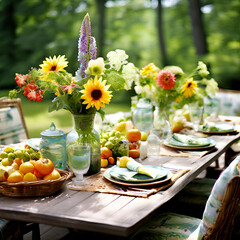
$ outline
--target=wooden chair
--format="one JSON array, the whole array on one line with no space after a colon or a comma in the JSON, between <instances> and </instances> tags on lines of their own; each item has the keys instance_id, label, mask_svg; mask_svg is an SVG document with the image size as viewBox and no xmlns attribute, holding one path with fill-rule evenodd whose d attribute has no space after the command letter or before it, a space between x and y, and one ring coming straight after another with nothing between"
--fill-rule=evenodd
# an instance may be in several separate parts
<instances>
[{"instance_id":1,"label":"wooden chair","mask_svg":"<svg viewBox=\"0 0 240 240\"><path fill-rule=\"evenodd\" d=\"M17 143L24 139L28 139L29 136L25 121L22 107L20 98L15 99L11 100L6 97L2 97L0 100L0 145L2 144L4 145ZM0 240L5 239L9 239L11 236L11 239L23 239L23 235L28 232L32 231L33 239L40 239L39 227L38 224L26 223L25 222L9 221L4 219L0 219Z\"/></svg>"},{"instance_id":2,"label":"wooden chair","mask_svg":"<svg viewBox=\"0 0 240 240\"><path fill-rule=\"evenodd\" d=\"M29 136L25 121L22 107L20 98L14 99L12 100L5 97L1 98L0 99L0 144L10 144L19 142L23 139L25 139L29 138Z\"/></svg>"},{"instance_id":3,"label":"wooden chair","mask_svg":"<svg viewBox=\"0 0 240 240\"><path fill-rule=\"evenodd\" d=\"M191 217L174 213L163 213L158 215L149 221L147 225L142 229L141 229L133 236L131 240L156 239L166 239L177 240L182 239L195 240L199 239L224 240L230 240L235 218L239 210L240 204L240 157L234 160L229 166L220 176L214 185L214 186L206 204L202 219Z\"/></svg>"}]
</instances>

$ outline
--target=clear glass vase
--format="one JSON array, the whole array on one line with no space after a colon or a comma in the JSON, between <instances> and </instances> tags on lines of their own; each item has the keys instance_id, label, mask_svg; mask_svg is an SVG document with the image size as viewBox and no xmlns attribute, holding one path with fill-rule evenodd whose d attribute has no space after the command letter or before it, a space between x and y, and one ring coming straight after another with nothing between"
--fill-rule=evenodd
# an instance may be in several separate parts
<instances>
[{"instance_id":1,"label":"clear glass vase","mask_svg":"<svg viewBox=\"0 0 240 240\"><path fill-rule=\"evenodd\" d=\"M75 115L72 115L74 127L72 131L70 131L67 135L66 144L67 142L67 153L69 148L70 150L72 145L90 145L91 147L90 167L87 173L87 175L91 175L96 173L100 171L101 165L100 144L100 136L98 132L94 129L94 120L95 114L79 114Z\"/></svg>"},{"instance_id":2,"label":"clear glass vase","mask_svg":"<svg viewBox=\"0 0 240 240\"><path fill-rule=\"evenodd\" d=\"M159 138L162 143L166 139L171 136L172 132L170 125L168 116L165 109L163 108L162 110L159 106L155 106L154 114L153 125L154 132Z\"/></svg>"}]
</instances>

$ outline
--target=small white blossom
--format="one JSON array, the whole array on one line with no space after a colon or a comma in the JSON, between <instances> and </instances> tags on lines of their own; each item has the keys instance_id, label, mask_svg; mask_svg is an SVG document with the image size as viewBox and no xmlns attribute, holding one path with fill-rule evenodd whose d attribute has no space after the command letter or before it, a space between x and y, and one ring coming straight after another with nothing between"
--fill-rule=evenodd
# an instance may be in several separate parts
<instances>
[{"instance_id":1,"label":"small white blossom","mask_svg":"<svg viewBox=\"0 0 240 240\"><path fill-rule=\"evenodd\" d=\"M199 61L198 64L197 71L198 69L198 74L202 77L204 78L205 77L209 75L209 71L207 69L206 63L205 65L202 61Z\"/></svg>"},{"instance_id":2,"label":"small white blossom","mask_svg":"<svg viewBox=\"0 0 240 240\"><path fill-rule=\"evenodd\" d=\"M125 85L125 87L123 87L127 90L130 90L132 85L133 81L136 81L139 77L136 71L136 69L133 63L129 63L125 65L123 65L122 71L122 75L125 80L126 80Z\"/></svg>"},{"instance_id":3,"label":"small white blossom","mask_svg":"<svg viewBox=\"0 0 240 240\"><path fill-rule=\"evenodd\" d=\"M106 69L103 67L105 67L104 60L102 57L100 57L94 60L90 60L88 64L88 67L85 72L88 75L102 75Z\"/></svg>"},{"instance_id":4,"label":"small white blossom","mask_svg":"<svg viewBox=\"0 0 240 240\"><path fill-rule=\"evenodd\" d=\"M108 61L109 59L110 68L113 68L117 70L118 72L123 64L127 64L126 58L127 59L128 59L128 55L126 54L124 50L121 50L117 49L117 50L109 52L107 55Z\"/></svg>"}]
</instances>

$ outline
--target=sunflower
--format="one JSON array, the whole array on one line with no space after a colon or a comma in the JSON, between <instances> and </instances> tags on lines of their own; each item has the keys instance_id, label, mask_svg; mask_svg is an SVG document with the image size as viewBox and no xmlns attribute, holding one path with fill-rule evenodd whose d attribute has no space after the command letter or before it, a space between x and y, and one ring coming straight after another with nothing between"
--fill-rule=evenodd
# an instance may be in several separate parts
<instances>
[{"instance_id":1,"label":"sunflower","mask_svg":"<svg viewBox=\"0 0 240 240\"><path fill-rule=\"evenodd\" d=\"M80 98L86 100L82 103L87 105L86 109L88 109L91 107L96 107L97 111L98 109L99 111L100 107L105 107L105 104L109 104L110 101L112 96L111 93L111 91L108 91L110 85L106 85L106 80L102 81L102 77L98 78L96 75L93 81L93 79L89 79L87 83L84 85L84 89L79 92L83 93L82 97Z\"/></svg>"},{"instance_id":2,"label":"sunflower","mask_svg":"<svg viewBox=\"0 0 240 240\"><path fill-rule=\"evenodd\" d=\"M64 70L65 67L67 67L68 63L66 60L65 55L61 56L59 55L58 57L54 56L53 58L50 57L45 59L47 60L42 62L44 63L39 66L41 67L43 72L48 73L52 71L57 72Z\"/></svg>"},{"instance_id":3,"label":"sunflower","mask_svg":"<svg viewBox=\"0 0 240 240\"><path fill-rule=\"evenodd\" d=\"M181 89L181 92L185 94L183 95L187 98L190 97L196 92L196 88L198 87L197 83L192 79L194 78L191 78L187 80Z\"/></svg>"}]
</instances>

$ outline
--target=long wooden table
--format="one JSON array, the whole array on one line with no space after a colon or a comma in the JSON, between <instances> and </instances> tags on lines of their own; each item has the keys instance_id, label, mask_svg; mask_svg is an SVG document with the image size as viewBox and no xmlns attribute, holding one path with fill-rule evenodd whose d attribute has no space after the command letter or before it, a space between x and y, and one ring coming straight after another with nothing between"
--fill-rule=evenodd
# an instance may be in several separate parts
<instances>
[{"instance_id":1,"label":"long wooden table","mask_svg":"<svg viewBox=\"0 0 240 240\"><path fill-rule=\"evenodd\" d=\"M179 168L188 168L191 170L180 178L169 188L152 195L148 198L122 196L115 194L109 194L78 191L74 191L64 188L59 192L51 196L34 198L11 198L0 195L0 218L41 223L75 229L83 230L100 233L104 233L112 235L126 237L137 231L138 228L147 221L150 216L161 206L174 196L181 190L200 173L216 160L227 150L229 146L240 138L240 134L225 136L215 135L210 137L217 142L216 151L213 151L201 158L177 157L160 156L156 159L150 159L144 160L144 164L158 165L161 166Z\"/></svg>"}]
</instances>

